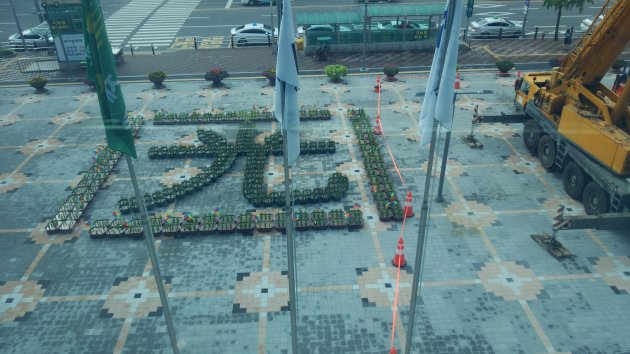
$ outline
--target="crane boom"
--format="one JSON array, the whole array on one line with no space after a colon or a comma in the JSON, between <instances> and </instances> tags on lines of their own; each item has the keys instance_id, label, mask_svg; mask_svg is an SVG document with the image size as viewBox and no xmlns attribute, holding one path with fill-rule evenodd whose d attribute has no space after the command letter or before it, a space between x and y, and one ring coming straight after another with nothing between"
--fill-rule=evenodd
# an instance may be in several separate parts
<instances>
[{"instance_id":1,"label":"crane boom","mask_svg":"<svg viewBox=\"0 0 630 354\"><path fill-rule=\"evenodd\" d=\"M589 87L598 84L630 40L630 1L617 1L605 13L605 19L599 22L591 35L585 35L578 45L557 70L561 73L563 81L574 79L580 81L582 85ZM596 18L603 14L611 0L608 0L602 8Z\"/></svg>"}]
</instances>

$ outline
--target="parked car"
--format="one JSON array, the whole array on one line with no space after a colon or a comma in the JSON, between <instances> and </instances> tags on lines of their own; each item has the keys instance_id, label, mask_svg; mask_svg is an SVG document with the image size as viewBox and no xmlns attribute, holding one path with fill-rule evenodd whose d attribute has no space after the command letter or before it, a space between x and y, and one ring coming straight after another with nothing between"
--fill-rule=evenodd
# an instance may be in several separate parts
<instances>
[{"instance_id":1,"label":"parked car","mask_svg":"<svg viewBox=\"0 0 630 354\"><path fill-rule=\"evenodd\" d=\"M261 5L265 5L269 6L270 4L270 0L240 0L241 4L251 6ZM272 0L272 5L276 5L276 0Z\"/></svg>"},{"instance_id":2,"label":"parked car","mask_svg":"<svg viewBox=\"0 0 630 354\"><path fill-rule=\"evenodd\" d=\"M377 28L381 30L396 29L416 29L420 30L421 29L426 30L429 28L428 24L414 21L392 20L390 21L383 21L378 23Z\"/></svg>"},{"instance_id":3,"label":"parked car","mask_svg":"<svg viewBox=\"0 0 630 354\"><path fill-rule=\"evenodd\" d=\"M270 40L273 42L278 38L278 29L265 24L255 23L251 23L235 27L231 29L231 39L235 45L262 44L268 44Z\"/></svg>"},{"instance_id":4,"label":"parked car","mask_svg":"<svg viewBox=\"0 0 630 354\"><path fill-rule=\"evenodd\" d=\"M580 25L580 29L585 32L587 31L593 22L593 19L591 18L587 18L583 20ZM600 15L597 19L595 25L596 26L604 17L604 15Z\"/></svg>"},{"instance_id":5,"label":"parked car","mask_svg":"<svg viewBox=\"0 0 630 354\"><path fill-rule=\"evenodd\" d=\"M19 32L12 35L8 38L9 45L12 49L19 50L23 50L24 48L22 41L22 37L24 38L27 48L31 49L44 48L54 46L53 39L51 35L50 27L46 21L43 21L40 25L24 30L20 36Z\"/></svg>"},{"instance_id":6,"label":"parked car","mask_svg":"<svg viewBox=\"0 0 630 354\"><path fill-rule=\"evenodd\" d=\"M471 22L468 28L468 36L475 38L485 38L498 37L500 33L504 37L511 37L509 36L519 37L522 32L522 21L513 21L499 17L489 17Z\"/></svg>"},{"instance_id":7,"label":"parked car","mask_svg":"<svg viewBox=\"0 0 630 354\"><path fill-rule=\"evenodd\" d=\"M305 34L305 32L310 32L308 33L314 32L321 33L322 35L329 34L333 34L336 30L336 26L340 32L349 31L353 29L346 25L304 25L297 28L297 36L302 38Z\"/></svg>"}]
</instances>

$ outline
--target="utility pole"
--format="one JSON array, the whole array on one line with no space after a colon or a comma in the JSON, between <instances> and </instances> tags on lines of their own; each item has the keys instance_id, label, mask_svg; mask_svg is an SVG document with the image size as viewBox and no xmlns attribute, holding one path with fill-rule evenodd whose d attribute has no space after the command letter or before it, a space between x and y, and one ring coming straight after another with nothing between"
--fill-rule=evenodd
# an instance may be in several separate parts
<instances>
[{"instance_id":1,"label":"utility pole","mask_svg":"<svg viewBox=\"0 0 630 354\"><path fill-rule=\"evenodd\" d=\"M39 19L40 23L43 22L44 22L45 19L41 11L38 0L32 0L34 1L35 9Z\"/></svg>"},{"instance_id":2,"label":"utility pole","mask_svg":"<svg viewBox=\"0 0 630 354\"><path fill-rule=\"evenodd\" d=\"M366 50L367 41L368 15L368 0L364 0L364 19L363 40L362 53L361 62L361 66L360 71L366 72L368 69L365 64Z\"/></svg>"},{"instance_id":3,"label":"utility pole","mask_svg":"<svg viewBox=\"0 0 630 354\"><path fill-rule=\"evenodd\" d=\"M29 50L28 49L24 38L23 32L20 25L12 0L9 0L9 3L18 29L22 44L24 48L25 52Z\"/></svg>"},{"instance_id":4,"label":"utility pole","mask_svg":"<svg viewBox=\"0 0 630 354\"><path fill-rule=\"evenodd\" d=\"M525 0L524 9L524 17L521 34L521 38L524 39L525 37L525 29L527 18L529 7L529 0Z\"/></svg>"}]
</instances>

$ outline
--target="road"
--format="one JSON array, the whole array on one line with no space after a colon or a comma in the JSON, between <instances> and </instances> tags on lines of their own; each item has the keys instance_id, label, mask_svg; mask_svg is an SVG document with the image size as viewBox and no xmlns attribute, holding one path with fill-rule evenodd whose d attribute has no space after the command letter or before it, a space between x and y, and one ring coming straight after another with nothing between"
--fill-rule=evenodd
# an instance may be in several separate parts
<instances>
[{"instance_id":1,"label":"road","mask_svg":"<svg viewBox=\"0 0 630 354\"><path fill-rule=\"evenodd\" d=\"M201 47L227 47L230 28L244 23L259 22L277 25L276 9L265 6L250 7L241 5L240 0L109 0L101 1L110 40L113 46L127 46L131 43L136 48L147 48L152 44L160 50L171 48L184 48L193 46L192 38L197 37ZM523 15L524 0L506 1L482 1L476 0L472 20L483 17L496 16L522 21ZM293 0L293 13L319 11L358 11L364 6L353 0ZM553 32L557 14L554 10L542 7L542 1L531 0L526 31L532 33L536 27L548 33ZM577 10L563 11L560 25L561 31L569 27L579 28L580 22L585 18L594 16L601 6L601 0L593 4L587 4L581 14ZM12 0L22 29L34 26L39 23L34 0ZM5 42L10 35L18 31L8 0L0 0L0 42ZM446 1L410 0L398 0L396 4L430 3L443 5ZM462 29L466 27L466 17L461 25Z\"/></svg>"}]
</instances>

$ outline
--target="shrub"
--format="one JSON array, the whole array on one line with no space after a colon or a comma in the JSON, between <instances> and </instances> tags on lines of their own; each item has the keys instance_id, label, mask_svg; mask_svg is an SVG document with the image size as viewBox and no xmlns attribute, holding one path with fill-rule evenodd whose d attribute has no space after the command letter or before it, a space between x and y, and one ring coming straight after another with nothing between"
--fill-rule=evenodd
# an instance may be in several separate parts
<instances>
[{"instance_id":1,"label":"shrub","mask_svg":"<svg viewBox=\"0 0 630 354\"><path fill-rule=\"evenodd\" d=\"M386 76L391 77L392 77L399 73L399 68L396 66L392 64L388 64L383 67L383 71Z\"/></svg>"},{"instance_id":2,"label":"shrub","mask_svg":"<svg viewBox=\"0 0 630 354\"><path fill-rule=\"evenodd\" d=\"M11 57L15 56L15 52L14 51L10 49L0 48L0 57Z\"/></svg>"},{"instance_id":3,"label":"shrub","mask_svg":"<svg viewBox=\"0 0 630 354\"><path fill-rule=\"evenodd\" d=\"M276 79L276 72L275 68L271 68L264 71L263 70L262 76L272 81Z\"/></svg>"},{"instance_id":4,"label":"shrub","mask_svg":"<svg viewBox=\"0 0 630 354\"><path fill-rule=\"evenodd\" d=\"M156 85L160 85L166 79L167 75L167 74L162 71L156 71L148 74L148 79Z\"/></svg>"},{"instance_id":5,"label":"shrub","mask_svg":"<svg viewBox=\"0 0 630 354\"><path fill-rule=\"evenodd\" d=\"M495 62L496 67L498 68L499 72L504 73L506 73L514 67L514 65L512 62L505 60L499 60Z\"/></svg>"},{"instance_id":6,"label":"shrub","mask_svg":"<svg viewBox=\"0 0 630 354\"><path fill-rule=\"evenodd\" d=\"M45 86L47 83L47 78L41 76L37 76L32 78L28 81L29 85L37 90L42 90Z\"/></svg>"},{"instance_id":7,"label":"shrub","mask_svg":"<svg viewBox=\"0 0 630 354\"><path fill-rule=\"evenodd\" d=\"M210 81L214 83L219 83L224 79L228 78L230 76L228 72L225 69L221 68L212 68L211 70L205 73L205 80Z\"/></svg>"},{"instance_id":8,"label":"shrub","mask_svg":"<svg viewBox=\"0 0 630 354\"><path fill-rule=\"evenodd\" d=\"M338 64L335 64L331 65L327 65L325 68L325 72L326 74L333 82L337 82L341 80L341 78L347 75L347 67Z\"/></svg>"}]
</instances>

